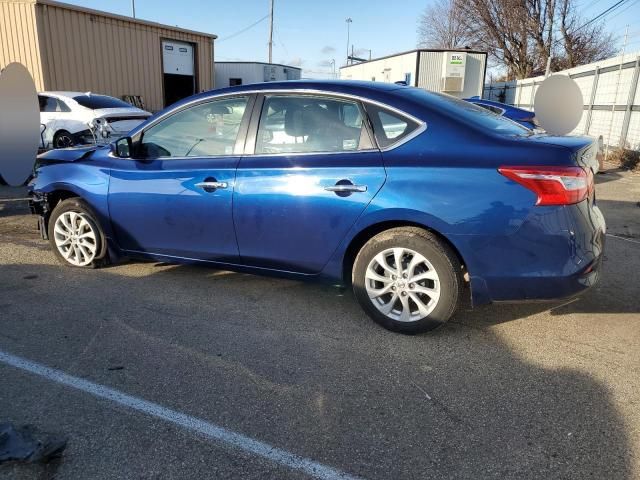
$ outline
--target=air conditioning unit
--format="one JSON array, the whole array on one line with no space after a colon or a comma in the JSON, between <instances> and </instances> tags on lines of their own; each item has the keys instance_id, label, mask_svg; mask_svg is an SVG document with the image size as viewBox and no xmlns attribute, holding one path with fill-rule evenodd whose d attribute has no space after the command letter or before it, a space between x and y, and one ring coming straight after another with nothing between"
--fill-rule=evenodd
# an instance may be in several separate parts
<instances>
[{"instance_id":1,"label":"air conditioning unit","mask_svg":"<svg viewBox=\"0 0 640 480\"><path fill-rule=\"evenodd\" d=\"M448 93L461 93L464 89L464 82L466 66L466 52L443 52L443 65L442 76L441 91Z\"/></svg>"},{"instance_id":2,"label":"air conditioning unit","mask_svg":"<svg viewBox=\"0 0 640 480\"><path fill-rule=\"evenodd\" d=\"M459 77L449 76L442 79L442 91L445 92L458 92L458 93L463 91L464 83L464 77Z\"/></svg>"}]
</instances>

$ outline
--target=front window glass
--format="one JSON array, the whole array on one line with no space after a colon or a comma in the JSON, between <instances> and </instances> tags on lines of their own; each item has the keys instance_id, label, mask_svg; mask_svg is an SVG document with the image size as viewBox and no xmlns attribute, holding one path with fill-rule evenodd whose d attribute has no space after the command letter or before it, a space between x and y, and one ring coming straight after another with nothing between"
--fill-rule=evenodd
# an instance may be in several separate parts
<instances>
[{"instance_id":1,"label":"front window glass","mask_svg":"<svg viewBox=\"0 0 640 480\"><path fill-rule=\"evenodd\" d=\"M274 96L266 98L262 111L256 148L256 154L354 151L364 148L370 148L366 136L361 109L357 102L328 98L305 96Z\"/></svg>"},{"instance_id":2,"label":"front window glass","mask_svg":"<svg viewBox=\"0 0 640 480\"><path fill-rule=\"evenodd\" d=\"M192 157L232 155L247 103L247 97L235 97L237 98L217 100L184 109L153 126L144 132L140 146L140 155L144 158L175 157Z\"/></svg>"}]
</instances>

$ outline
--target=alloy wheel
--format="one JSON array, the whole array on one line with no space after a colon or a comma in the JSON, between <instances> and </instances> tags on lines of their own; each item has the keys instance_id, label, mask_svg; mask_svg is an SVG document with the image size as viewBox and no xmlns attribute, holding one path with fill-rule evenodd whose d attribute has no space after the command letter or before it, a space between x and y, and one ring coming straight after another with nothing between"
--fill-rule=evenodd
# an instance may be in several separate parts
<instances>
[{"instance_id":1,"label":"alloy wheel","mask_svg":"<svg viewBox=\"0 0 640 480\"><path fill-rule=\"evenodd\" d=\"M72 147L74 144L73 139L69 136L65 134L57 136L56 139L55 144L55 148L65 148Z\"/></svg>"},{"instance_id":2,"label":"alloy wheel","mask_svg":"<svg viewBox=\"0 0 640 480\"><path fill-rule=\"evenodd\" d=\"M97 237L96 232L84 214L72 211L68 211L61 214L56 220L54 227L54 238L56 246L61 255L71 264L77 266L85 266L90 264L96 256L97 250Z\"/></svg>"},{"instance_id":3,"label":"alloy wheel","mask_svg":"<svg viewBox=\"0 0 640 480\"><path fill-rule=\"evenodd\" d=\"M365 284L367 293L374 306L384 315L394 320L402 322L412 322L420 320L428 316L437 305L440 297L440 280L438 274L432 264L422 254L410 249L397 247L387 249L379 253L370 261L365 274Z\"/></svg>"}]
</instances>

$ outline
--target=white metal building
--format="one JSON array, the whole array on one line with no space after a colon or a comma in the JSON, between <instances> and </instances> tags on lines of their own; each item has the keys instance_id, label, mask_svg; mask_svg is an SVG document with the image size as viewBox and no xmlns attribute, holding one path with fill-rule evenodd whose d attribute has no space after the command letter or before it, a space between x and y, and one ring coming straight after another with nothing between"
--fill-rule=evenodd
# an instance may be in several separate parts
<instances>
[{"instance_id":1,"label":"white metal building","mask_svg":"<svg viewBox=\"0 0 640 480\"><path fill-rule=\"evenodd\" d=\"M257 62L215 62L215 88L222 88L230 86L265 82L291 80L299 80L301 77L301 68L286 65Z\"/></svg>"},{"instance_id":2,"label":"white metal building","mask_svg":"<svg viewBox=\"0 0 640 480\"><path fill-rule=\"evenodd\" d=\"M622 55L555 73L568 75L576 81L583 94L584 109L582 119L572 133L578 135L602 136L605 144L612 146L622 146L640 151L640 50ZM511 82L496 82L485 87L484 98L499 101L532 110L537 87L544 81L545 76L509 81Z\"/></svg>"},{"instance_id":3,"label":"white metal building","mask_svg":"<svg viewBox=\"0 0 640 480\"><path fill-rule=\"evenodd\" d=\"M473 50L448 50L418 49L342 67L340 69L340 79L346 79L376 81L391 83L402 81L411 86L415 86L426 90L447 93L460 98L482 95L486 70L487 53Z\"/></svg>"}]
</instances>

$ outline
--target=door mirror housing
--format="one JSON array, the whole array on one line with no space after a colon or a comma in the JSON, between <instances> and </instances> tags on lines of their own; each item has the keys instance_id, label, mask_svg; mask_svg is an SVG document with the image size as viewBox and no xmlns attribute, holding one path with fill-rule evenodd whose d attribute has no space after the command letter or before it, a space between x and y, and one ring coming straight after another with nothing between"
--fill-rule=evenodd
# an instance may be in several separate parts
<instances>
[{"instance_id":1,"label":"door mirror housing","mask_svg":"<svg viewBox=\"0 0 640 480\"><path fill-rule=\"evenodd\" d=\"M132 158L132 141L131 137L122 137L112 144L112 149L117 157L122 158Z\"/></svg>"}]
</instances>

